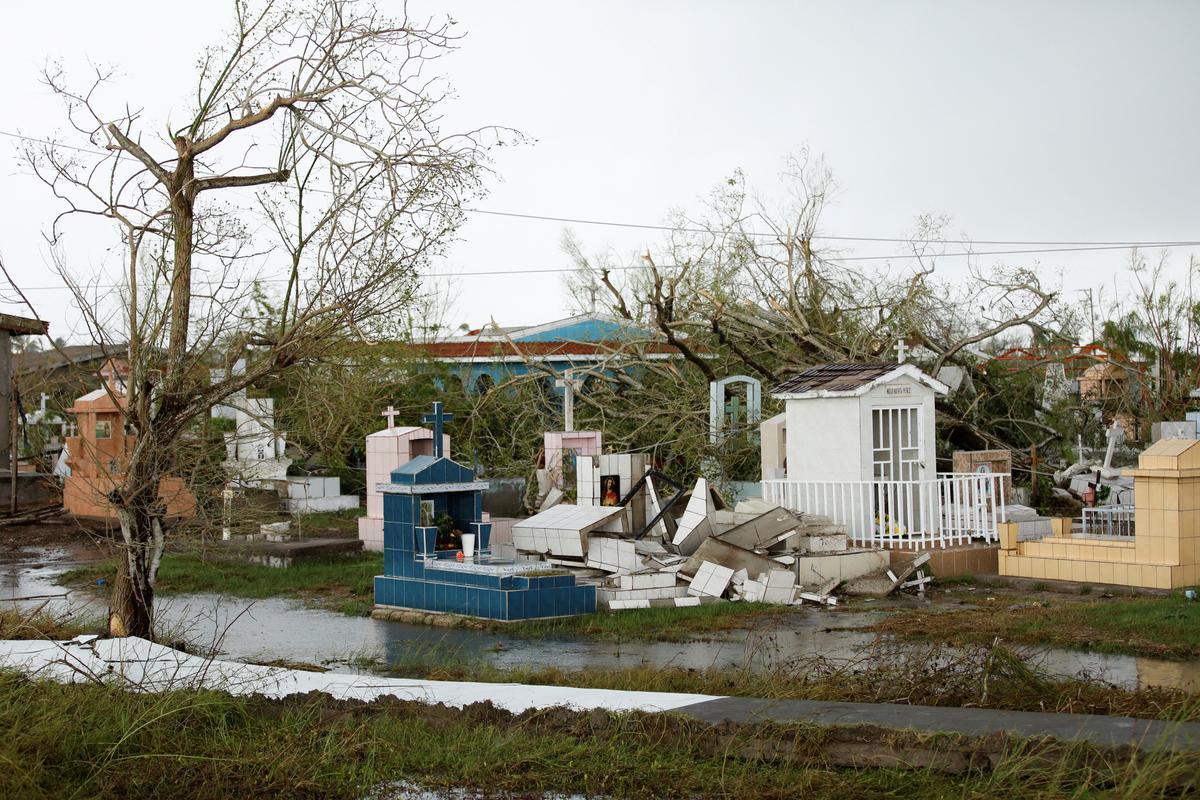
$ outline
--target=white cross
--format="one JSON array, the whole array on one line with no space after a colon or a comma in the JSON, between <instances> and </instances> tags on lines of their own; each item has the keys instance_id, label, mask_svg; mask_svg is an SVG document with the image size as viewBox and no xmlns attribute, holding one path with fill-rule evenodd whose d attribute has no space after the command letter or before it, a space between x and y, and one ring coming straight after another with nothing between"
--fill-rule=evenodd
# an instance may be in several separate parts
<instances>
[{"instance_id":1,"label":"white cross","mask_svg":"<svg viewBox=\"0 0 1200 800\"><path fill-rule=\"evenodd\" d=\"M394 418L400 414L390 403L385 411L380 414L387 419L387 425L388 429L394 428Z\"/></svg>"},{"instance_id":2,"label":"white cross","mask_svg":"<svg viewBox=\"0 0 1200 800\"><path fill-rule=\"evenodd\" d=\"M1115 419L1111 426L1106 432L1107 444L1106 453L1103 465L1103 469L1111 469L1111 464L1116 447L1124 441L1124 430Z\"/></svg>"},{"instance_id":3,"label":"white cross","mask_svg":"<svg viewBox=\"0 0 1200 800\"><path fill-rule=\"evenodd\" d=\"M564 414L564 431L571 433L574 429L574 393L578 383L574 377L574 370L568 369L563 373L563 377L555 381L555 385L564 390L563 402Z\"/></svg>"},{"instance_id":4,"label":"white cross","mask_svg":"<svg viewBox=\"0 0 1200 800\"><path fill-rule=\"evenodd\" d=\"M907 346L903 338L902 338L897 341L896 347L897 351L897 362L901 364L905 363L906 359Z\"/></svg>"}]
</instances>

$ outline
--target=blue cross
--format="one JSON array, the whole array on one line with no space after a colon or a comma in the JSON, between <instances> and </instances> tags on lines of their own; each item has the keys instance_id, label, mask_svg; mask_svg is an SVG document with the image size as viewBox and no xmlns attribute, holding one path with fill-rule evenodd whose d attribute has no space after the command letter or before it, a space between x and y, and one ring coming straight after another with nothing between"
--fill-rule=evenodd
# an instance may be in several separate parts
<instances>
[{"instance_id":1,"label":"blue cross","mask_svg":"<svg viewBox=\"0 0 1200 800\"><path fill-rule=\"evenodd\" d=\"M453 420L454 414L443 412L441 401L433 401L433 412L422 416L422 423L433 423L433 454L435 458L443 458L443 433L444 423Z\"/></svg>"}]
</instances>

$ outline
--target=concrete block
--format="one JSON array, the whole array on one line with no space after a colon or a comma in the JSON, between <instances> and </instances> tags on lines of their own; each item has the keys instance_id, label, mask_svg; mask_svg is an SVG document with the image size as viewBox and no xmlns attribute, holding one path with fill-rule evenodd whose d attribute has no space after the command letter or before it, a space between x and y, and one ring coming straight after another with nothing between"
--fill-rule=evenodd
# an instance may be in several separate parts
<instances>
[{"instance_id":1,"label":"concrete block","mask_svg":"<svg viewBox=\"0 0 1200 800\"><path fill-rule=\"evenodd\" d=\"M770 558L736 546L715 537L706 539L696 550L682 569L684 575L694 575L704 561L709 561L726 566L733 571L745 569L748 575L758 575L778 568L778 564Z\"/></svg>"},{"instance_id":2,"label":"concrete block","mask_svg":"<svg viewBox=\"0 0 1200 800\"><path fill-rule=\"evenodd\" d=\"M743 586L743 599L747 602L762 602L766 590L766 584L758 580L747 580Z\"/></svg>"},{"instance_id":3,"label":"concrete block","mask_svg":"<svg viewBox=\"0 0 1200 800\"><path fill-rule=\"evenodd\" d=\"M788 570L773 570L768 573L762 600L767 603L787 605L792 603L795 589L795 574Z\"/></svg>"},{"instance_id":4,"label":"concrete block","mask_svg":"<svg viewBox=\"0 0 1200 800\"><path fill-rule=\"evenodd\" d=\"M848 547L848 536L842 533L811 536L799 536L795 541L800 550L810 553L833 553L846 551Z\"/></svg>"},{"instance_id":5,"label":"concrete block","mask_svg":"<svg viewBox=\"0 0 1200 800\"><path fill-rule=\"evenodd\" d=\"M734 570L712 562L705 561L700 565L692 579L688 592L691 595L717 597L721 597L727 588L732 577Z\"/></svg>"}]
</instances>

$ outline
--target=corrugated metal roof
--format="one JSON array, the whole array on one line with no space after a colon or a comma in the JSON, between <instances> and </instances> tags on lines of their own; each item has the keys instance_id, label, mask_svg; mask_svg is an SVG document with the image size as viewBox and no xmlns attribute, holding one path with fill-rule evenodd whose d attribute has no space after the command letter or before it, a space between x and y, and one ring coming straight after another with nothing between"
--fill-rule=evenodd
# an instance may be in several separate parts
<instances>
[{"instance_id":1,"label":"corrugated metal roof","mask_svg":"<svg viewBox=\"0 0 1200 800\"><path fill-rule=\"evenodd\" d=\"M897 369L900 364L887 362L855 363L819 364L785 381L774 388L770 394L796 394L814 391L825 391L836 392L853 391L872 381Z\"/></svg>"}]
</instances>

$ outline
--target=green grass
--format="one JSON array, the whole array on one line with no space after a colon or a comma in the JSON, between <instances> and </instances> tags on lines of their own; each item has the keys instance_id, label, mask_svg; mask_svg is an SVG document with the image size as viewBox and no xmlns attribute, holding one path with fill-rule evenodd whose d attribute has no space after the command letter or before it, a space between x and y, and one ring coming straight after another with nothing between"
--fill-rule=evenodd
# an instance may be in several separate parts
<instances>
[{"instance_id":1,"label":"green grass","mask_svg":"<svg viewBox=\"0 0 1200 800\"><path fill-rule=\"evenodd\" d=\"M764 657L738 668L697 669L646 664L628 667L601 666L567 670L552 666L501 667L443 644L422 645L412 642L388 663L366 655L351 661L354 667L393 677L420 679L586 687L591 688L845 702L888 703L949 707L979 707L1008 710L1111 715L1168 720L1200 721L1200 696L1181 690L1155 687L1129 690L1095 679L1055 677L1037 671L1017 652L1002 646L965 646L954 654L935 644L901 647L881 641L861 649L855 658L827 660L817 654L802 658L772 658L770 653L755 653Z\"/></svg>"},{"instance_id":2,"label":"green grass","mask_svg":"<svg viewBox=\"0 0 1200 800\"><path fill-rule=\"evenodd\" d=\"M40 609L29 610L5 609L0 611L0 640L19 640L42 639L65 640L83 634L92 634L101 632L105 627L103 618L98 616L91 617L69 612L53 614Z\"/></svg>"},{"instance_id":3,"label":"green grass","mask_svg":"<svg viewBox=\"0 0 1200 800\"><path fill-rule=\"evenodd\" d=\"M719 602L699 606L632 609L614 613L602 612L572 617L507 624L498 629L510 635L532 638L565 636L612 640L686 641L703 635L747 628L764 618L778 617L793 612L788 607L758 603L740 603Z\"/></svg>"},{"instance_id":4,"label":"green grass","mask_svg":"<svg viewBox=\"0 0 1200 800\"><path fill-rule=\"evenodd\" d=\"M273 568L231 559L188 554L164 556L159 568L156 590L165 594L178 593L209 592L251 599L274 597L289 597L306 600L349 615L367 615L373 606L373 577L383 573L382 554L363 554L333 558L328 560L298 561L285 568ZM68 585L94 585L101 578L111 585L116 573L115 560L67 572L61 580Z\"/></svg>"},{"instance_id":5,"label":"green grass","mask_svg":"<svg viewBox=\"0 0 1200 800\"><path fill-rule=\"evenodd\" d=\"M666 715L575 713L559 709L514 716L482 704L461 711L389 699L366 705L313 696L276 701L211 692L135 693L95 684L66 686L0 673L0 763L0 796L36 800L65 797L279 798L351 798L397 796L385 788L407 780L426 787L462 786L523 796L549 791L611 797L738 797L843 800L847 798L1020 798L1148 797L1194 787L1195 760L1158 754L1135 762L1078 747L1026 744L995 736L986 746L994 758L961 775L929 769L834 767L830 763L851 763L864 746L884 752L960 752L970 745L955 737L927 737L891 732L838 733L813 726L748 725L715 727ZM859 750L837 750L847 740Z\"/></svg>"},{"instance_id":6,"label":"green grass","mask_svg":"<svg viewBox=\"0 0 1200 800\"><path fill-rule=\"evenodd\" d=\"M950 610L909 610L896 613L871 628L902 638L930 640L949 643L987 643L999 638L1006 642L1059 647L1108 653L1182 660L1200 657L1200 603L1186 601L1179 594L1163 598L1076 600L1048 600L1039 605L1010 608L998 603Z\"/></svg>"}]
</instances>

